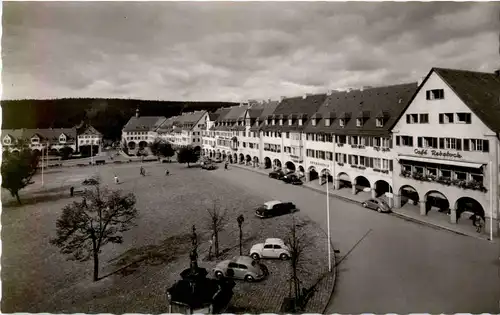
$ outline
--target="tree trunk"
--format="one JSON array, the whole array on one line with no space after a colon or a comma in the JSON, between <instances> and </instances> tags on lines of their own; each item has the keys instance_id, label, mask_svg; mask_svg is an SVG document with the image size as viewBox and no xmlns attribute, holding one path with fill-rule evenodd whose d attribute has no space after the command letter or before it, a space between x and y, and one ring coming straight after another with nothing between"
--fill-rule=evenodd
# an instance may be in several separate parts
<instances>
[{"instance_id":1,"label":"tree trunk","mask_svg":"<svg viewBox=\"0 0 500 315\"><path fill-rule=\"evenodd\" d=\"M215 256L218 257L219 255L219 246L218 233L216 230L214 235L215 237L215 243L214 241L215 245L214 248Z\"/></svg>"},{"instance_id":2,"label":"tree trunk","mask_svg":"<svg viewBox=\"0 0 500 315\"><path fill-rule=\"evenodd\" d=\"M188 168L190 168L190 165L188 161L187 166L188 164Z\"/></svg>"},{"instance_id":3,"label":"tree trunk","mask_svg":"<svg viewBox=\"0 0 500 315\"><path fill-rule=\"evenodd\" d=\"M22 203L19 196L18 191L17 193L16 191L15 196L17 200L19 205L22 205Z\"/></svg>"},{"instance_id":4,"label":"tree trunk","mask_svg":"<svg viewBox=\"0 0 500 315\"><path fill-rule=\"evenodd\" d=\"M99 260L98 251L96 250L93 251L94 262L93 277L93 281L95 282L99 280Z\"/></svg>"}]
</instances>

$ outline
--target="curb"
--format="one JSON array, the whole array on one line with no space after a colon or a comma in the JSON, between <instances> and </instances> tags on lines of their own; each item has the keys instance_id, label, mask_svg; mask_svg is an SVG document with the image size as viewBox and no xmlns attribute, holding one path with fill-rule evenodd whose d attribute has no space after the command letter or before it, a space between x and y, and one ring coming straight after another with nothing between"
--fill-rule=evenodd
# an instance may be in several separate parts
<instances>
[{"instance_id":1,"label":"curb","mask_svg":"<svg viewBox=\"0 0 500 315\"><path fill-rule=\"evenodd\" d=\"M433 228L442 230L457 234L463 236L471 237L477 239L489 241L489 238L480 236L481 235L475 235L462 232L445 226L416 219L416 218L398 212L392 211L390 214L401 219L409 221L415 223ZM355 204L361 204L361 202L356 200L345 197L332 193L328 195L330 196L343 201ZM313 191L326 195L325 191L313 188L306 185L302 185L302 187L306 188ZM239 168L257 173L266 176L260 172L250 169L245 168L238 165L233 165Z\"/></svg>"}]
</instances>

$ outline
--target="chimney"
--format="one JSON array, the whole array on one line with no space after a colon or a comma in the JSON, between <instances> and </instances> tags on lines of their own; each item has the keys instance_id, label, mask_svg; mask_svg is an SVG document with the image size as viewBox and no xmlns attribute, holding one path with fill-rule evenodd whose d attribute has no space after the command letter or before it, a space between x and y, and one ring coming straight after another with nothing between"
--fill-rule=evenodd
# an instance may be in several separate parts
<instances>
[{"instance_id":1,"label":"chimney","mask_svg":"<svg viewBox=\"0 0 500 315\"><path fill-rule=\"evenodd\" d=\"M136 115L135 113L136 118L139 118L139 108L136 109Z\"/></svg>"}]
</instances>

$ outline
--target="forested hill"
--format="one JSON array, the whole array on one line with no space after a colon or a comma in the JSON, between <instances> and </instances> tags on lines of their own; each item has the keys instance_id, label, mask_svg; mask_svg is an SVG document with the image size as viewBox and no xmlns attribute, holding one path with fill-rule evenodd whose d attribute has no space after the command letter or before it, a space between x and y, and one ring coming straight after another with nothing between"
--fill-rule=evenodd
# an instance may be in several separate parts
<instances>
[{"instance_id":1,"label":"forested hill","mask_svg":"<svg viewBox=\"0 0 500 315\"><path fill-rule=\"evenodd\" d=\"M179 115L181 111L206 110L212 112L221 107L237 105L237 103L221 102L190 102L168 101L156 101L125 99L74 98L76 99L29 100L1 100L2 112L2 129L25 128L57 128L72 127L83 121L88 121L90 117L92 125L104 134L104 138L119 139L121 134L121 129L139 107L141 116L163 116L168 117Z\"/></svg>"}]
</instances>

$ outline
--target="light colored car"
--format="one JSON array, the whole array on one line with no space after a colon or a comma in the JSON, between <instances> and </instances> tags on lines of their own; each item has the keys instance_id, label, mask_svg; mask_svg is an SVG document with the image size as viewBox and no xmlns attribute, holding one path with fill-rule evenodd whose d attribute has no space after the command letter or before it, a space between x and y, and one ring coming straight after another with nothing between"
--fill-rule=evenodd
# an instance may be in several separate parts
<instances>
[{"instance_id":1,"label":"light colored car","mask_svg":"<svg viewBox=\"0 0 500 315\"><path fill-rule=\"evenodd\" d=\"M368 208L375 210L377 210L379 212L391 212L390 206L383 200L378 198L372 198L363 202L362 205L363 207Z\"/></svg>"},{"instance_id":2,"label":"light colored car","mask_svg":"<svg viewBox=\"0 0 500 315\"><path fill-rule=\"evenodd\" d=\"M226 260L219 262L213 270L215 277L219 279L226 278L224 277L243 280L250 282L263 279L269 274L267 267L254 260L248 256L236 256L230 260Z\"/></svg>"},{"instance_id":3,"label":"light colored car","mask_svg":"<svg viewBox=\"0 0 500 315\"><path fill-rule=\"evenodd\" d=\"M289 259L291 257L289 248L285 245L284 241L278 238L269 238L264 241L266 242L253 245L250 251L250 255L252 258L257 260L261 258L278 258L284 260Z\"/></svg>"}]
</instances>

